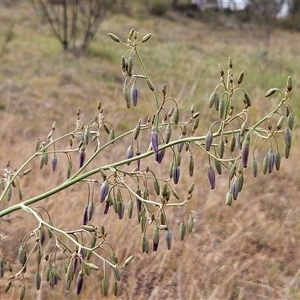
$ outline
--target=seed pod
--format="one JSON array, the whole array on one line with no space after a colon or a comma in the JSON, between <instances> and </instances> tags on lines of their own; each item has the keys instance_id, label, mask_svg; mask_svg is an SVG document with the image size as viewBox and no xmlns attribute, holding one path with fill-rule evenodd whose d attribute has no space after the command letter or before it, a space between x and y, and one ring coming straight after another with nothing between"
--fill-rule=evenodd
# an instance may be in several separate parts
<instances>
[{"instance_id":1,"label":"seed pod","mask_svg":"<svg viewBox=\"0 0 300 300\"><path fill-rule=\"evenodd\" d=\"M205 150L208 151L209 151L213 140L213 135L211 131L212 130L209 130L206 136L205 141Z\"/></svg>"},{"instance_id":2,"label":"seed pod","mask_svg":"<svg viewBox=\"0 0 300 300\"><path fill-rule=\"evenodd\" d=\"M287 83L287 90L290 91L292 90L292 80L291 76L288 76Z\"/></svg>"},{"instance_id":3,"label":"seed pod","mask_svg":"<svg viewBox=\"0 0 300 300\"><path fill-rule=\"evenodd\" d=\"M279 171L280 168L281 158L280 152L277 151L275 154L275 166L277 171Z\"/></svg>"},{"instance_id":4,"label":"seed pod","mask_svg":"<svg viewBox=\"0 0 300 300\"><path fill-rule=\"evenodd\" d=\"M293 129L294 121L294 115L293 113L289 113L287 120L287 125L290 129L291 130Z\"/></svg>"},{"instance_id":5,"label":"seed pod","mask_svg":"<svg viewBox=\"0 0 300 300\"><path fill-rule=\"evenodd\" d=\"M106 297L108 293L108 282L106 278L103 278L101 285L102 293L104 297Z\"/></svg>"},{"instance_id":6,"label":"seed pod","mask_svg":"<svg viewBox=\"0 0 300 300\"><path fill-rule=\"evenodd\" d=\"M243 142L242 144L242 148L241 159L243 167L246 168L248 163L249 150L250 144L250 135L248 134L246 138Z\"/></svg>"},{"instance_id":7,"label":"seed pod","mask_svg":"<svg viewBox=\"0 0 300 300\"><path fill-rule=\"evenodd\" d=\"M226 117L225 115L226 105L225 101L226 100L222 99L219 101L218 112L219 110L219 115L220 119L222 119Z\"/></svg>"},{"instance_id":8,"label":"seed pod","mask_svg":"<svg viewBox=\"0 0 300 300\"><path fill-rule=\"evenodd\" d=\"M154 152L158 152L158 147L159 143L158 138L158 133L156 129L152 129L151 134L151 140L152 148Z\"/></svg>"},{"instance_id":9,"label":"seed pod","mask_svg":"<svg viewBox=\"0 0 300 300\"><path fill-rule=\"evenodd\" d=\"M118 43L120 42L120 39L115 35L111 33L108 33L108 36L114 41Z\"/></svg>"},{"instance_id":10,"label":"seed pod","mask_svg":"<svg viewBox=\"0 0 300 300\"><path fill-rule=\"evenodd\" d=\"M172 132L172 128L170 124L169 123L166 127L164 134L164 140L166 144L168 144L170 140Z\"/></svg>"},{"instance_id":11,"label":"seed pod","mask_svg":"<svg viewBox=\"0 0 300 300\"><path fill-rule=\"evenodd\" d=\"M275 153L273 149L269 149L268 154L267 152L268 158L268 170L270 174L273 170L275 163Z\"/></svg>"},{"instance_id":12,"label":"seed pod","mask_svg":"<svg viewBox=\"0 0 300 300\"><path fill-rule=\"evenodd\" d=\"M109 184L107 180L104 180L101 186L100 193L100 203L103 203L105 199L108 194L109 188Z\"/></svg>"},{"instance_id":13,"label":"seed pod","mask_svg":"<svg viewBox=\"0 0 300 300\"><path fill-rule=\"evenodd\" d=\"M240 84L242 83L244 77L244 73L242 70L238 77L237 83Z\"/></svg>"},{"instance_id":14,"label":"seed pod","mask_svg":"<svg viewBox=\"0 0 300 300\"><path fill-rule=\"evenodd\" d=\"M225 201L226 205L231 206L233 197L231 189L230 191L229 189L226 195L226 203Z\"/></svg>"},{"instance_id":15,"label":"seed pod","mask_svg":"<svg viewBox=\"0 0 300 300\"><path fill-rule=\"evenodd\" d=\"M149 244L147 235L144 232L142 235L141 244L143 254L144 252L148 254L149 252Z\"/></svg>"},{"instance_id":16,"label":"seed pod","mask_svg":"<svg viewBox=\"0 0 300 300\"><path fill-rule=\"evenodd\" d=\"M215 173L214 169L210 163L209 162L208 169L207 173L208 175L208 179L212 190L213 189L215 188Z\"/></svg>"},{"instance_id":17,"label":"seed pod","mask_svg":"<svg viewBox=\"0 0 300 300\"><path fill-rule=\"evenodd\" d=\"M251 160L251 167L252 173L254 177L257 177L257 171L258 167L257 162L255 157L253 156Z\"/></svg>"},{"instance_id":18,"label":"seed pod","mask_svg":"<svg viewBox=\"0 0 300 300\"><path fill-rule=\"evenodd\" d=\"M185 236L186 230L186 226L183 220L180 224L179 233L180 231L180 240L183 241Z\"/></svg>"},{"instance_id":19,"label":"seed pod","mask_svg":"<svg viewBox=\"0 0 300 300\"><path fill-rule=\"evenodd\" d=\"M173 178L174 184L177 184L179 182L180 174L180 170L179 166L175 163L173 166L172 176Z\"/></svg>"},{"instance_id":20,"label":"seed pod","mask_svg":"<svg viewBox=\"0 0 300 300\"><path fill-rule=\"evenodd\" d=\"M274 88L269 89L265 94L265 97L269 97L273 95L276 91L278 89Z\"/></svg>"},{"instance_id":21,"label":"seed pod","mask_svg":"<svg viewBox=\"0 0 300 300\"><path fill-rule=\"evenodd\" d=\"M220 161L217 159L214 160L215 164L215 167L217 171L217 172L220 176L222 172L221 165Z\"/></svg>"},{"instance_id":22,"label":"seed pod","mask_svg":"<svg viewBox=\"0 0 300 300\"><path fill-rule=\"evenodd\" d=\"M139 94L138 88L134 83L131 88L131 93L130 91L132 103L134 107L136 106L138 102Z\"/></svg>"},{"instance_id":23,"label":"seed pod","mask_svg":"<svg viewBox=\"0 0 300 300\"><path fill-rule=\"evenodd\" d=\"M34 283L37 291L38 289L39 291L41 284L41 276L38 270L35 274L34 279Z\"/></svg>"},{"instance_id":24,"label":"seed pod","mask_svg":"<svg viewBox=\"0 0 300 300\"><path fill-rule=\"evenodd\" d=\"M266 155L263 160L263 174L266 174L268 167L268 163L269 163L268 159L268 155Z\"/></svg>"},{"instance_id":25,"label":"seed pod","mask_svg":"<svg viewBox=\"0 0 300 300\"><path fill-rule=\"evenodd\" d=\"M26 290L25 285L23 284L20 289L19 295L19 299L22 300L24 299Z\"/></svg>"},{"instance_id":26,"label":"seed pod","mask_svg":"<svg viewBox=\"0 0 300 300\"><path fill-rule=\"evenodd\" d=\"M142 41L142 43L146 42L151 38L151 34L149 33L147 34L143 37L141 41Z\"/></svg>"},{"instance_id":27,"label":"seed pod","mask_svg":"<svg viewBox=\"0 0 300 300\"><path fill-rule=\"evenodd\" d=\"M289 149L291 148L292 138L292 132L290 128L288 127L286 127L284 131L284 136L286 148L290 148Z\"/></svg>"},{"instance_id":28,"label":"seed pod","mask_svg":"<svg viewBox=\"0 0 300 300\"><path fill-rule=\"evenodd\" d=\"M165 149L162 149L155 153L155 160L160 164L162 161L164 157L165 153Z\"/></svg>"},{"instance_id":29,"label":"seed pod","mask_svg":"<svg viewBox=\"0 0 300 300\"><path fill-rule=\"evenodd\" d=\"M246 109L247 108L251 106L251 100L249 95L247 95L249 94L245 92L244 95L244 101L246 105Z\"/></svg>"},{"instance_id":30,"label":"seed pod","mask_svg":"<svg viewBox=\"0 0 300 300\"><path fill-rule=\"evenodd\" d=\"M172 235L171 231L167 228L166 230L165 228L164 235L164 239L168 250L170 250L172 246Z\"/></svg>"}]
</instances>

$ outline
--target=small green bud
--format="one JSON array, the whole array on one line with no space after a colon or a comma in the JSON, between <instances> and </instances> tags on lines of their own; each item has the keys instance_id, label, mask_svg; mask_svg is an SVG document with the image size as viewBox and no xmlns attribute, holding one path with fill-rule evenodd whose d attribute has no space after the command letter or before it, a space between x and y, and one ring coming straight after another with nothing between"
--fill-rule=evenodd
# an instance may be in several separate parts
<instances>
[{"instance_id":1,"label":"small green bud","mask_svg":"<svg viewBox=\"0 0 300 300\"><path fill-rule=\"evenodd\" d=\"M276 152L275 155L275 166L277 171L279 171L280 168L281 158L280 152Z\"/></svg>"},{"instance_id":2,"label":"small green bud","mask_svg":"<svg viewBox=\"0 0 300 300\"><path fill-rule=\"evenodd\" d=\"M291 130L293 129L294 121L294 115L293 113L289 113L287 120L287 125L290 129Z\"/></svg>"},{"instance_id":3,"label":"small green bud","mask_svg":"<svg viewBox=\"0 0 300 300\"><path fill-rule=\"evenodd\" d=\"M149 33L145 35L142 39L142 43L144 43L148 41L151 37L151 34Z\"/></svg>"},{"instance_id":4,"label":"small green bud","mask_svg":"<svg viewBox=\"0 0 300 300\"><path fill-rule=\"evenodd\" d=\"M193 230L194 226L194 220L192 216L193 215L190 215L188 221L188 230L190 234Z\"/></svg>"},{"instance_id":5,"label":"small green bud","mask_svg":"<svg viewBox=\"0 0 300 300\"><path fill-rule=\"evenodd\" d=\"M108 282L106 278L103 278L101 285L102 293L105 298L108 294Z\"/></svg>"},{"instance_id":6,"label":"small green bud","mask_svg":"<svg viewBox=\"0 0 300 300\"><path fill-rule=\"evenodd\" d=\"M183 220L180 224L180 229L179 227L180 235L180 240L183 241L185 236L186 230L186 226Z\"/></svg>"},{"instance_id":7,"label":"small green bud","mask_svg":"<svg viewBox=\"0 0 300 300\"><path fill-rule=\"evenodd\" d=\"M242 70L238 77L238 81L237 79L238 84L241 84L243 80L244 76L244 72Z\"/></svg>"},{"instance_id":8,"label":"small green bud","mask_svg":"<svg viewBox=\"0 0 300 300\"><path fill-rule=\"evenodd\" d=\"M25 285L23 284L20 289L19 295L19 299L22 300L24 299L26 290Z\"/></svg>"},{"instance_id":9,"label":"small green bud","mask_svg":"<svg viewBox=\"0 0 300 300\"><path fill-rule=\"evenodd\" d=\"M269 97L273 95L277 90L276 88L272 88L270 89L265 93L265 97Z\"/></svg>"},{"instance_id":10,"label":"small green bud","mask_svg":"<svg viewBox=\"0 0 300 300\"><path fill-rule=\"evenodd\" d=\"M205 141L205 150L208 151L209 151L213 140L213 135L211 131L212 130L209 130L206 136Z\"/></svg>"},{"instance_id":11,"label":"small green bud","mask_svg":"<svg viewBox=\"0 0 300 300\"><path fill-rule=\"evenodd\" d=\"M281 116L278 121L276 127L277 130L280 130L282 128L284 120L285 120L285 117L283 116Z\"/></svg>"},{"instance_id":12,"label":"small green bud","mask_svg":"<svg viewBox=\"0 0 300 300\"><path fill-rule=\"evenodd\" d=\"M164 237L166 245L168 250L170 250L172 246L172 235L171 231L167 228L168 229L165 229L164 233Z\"/></svg>"},{"instance_id":13,"label":"small green bud","mask_svg":"<svg viewBox=\"0 0 300 300\"><path fill-rule=\"evenodd\" d=\"M288 76L287 82L287 86L286 86L288 91L291 91L292 89L292 80L291 76Z\"/></svg>"}]
</instances>

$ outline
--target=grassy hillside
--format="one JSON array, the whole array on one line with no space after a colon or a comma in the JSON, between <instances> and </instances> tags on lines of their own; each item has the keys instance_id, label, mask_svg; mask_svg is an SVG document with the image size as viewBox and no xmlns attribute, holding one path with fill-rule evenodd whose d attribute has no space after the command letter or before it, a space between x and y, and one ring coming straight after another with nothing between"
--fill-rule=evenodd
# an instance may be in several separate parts
<instances>
[{"instance_id":1,"label":"grassy hillside","mask_svg":"<svg viewBox=\"0 0 300 300\"><path fill-rule=\"evenodd\" d=\"M25 3L19 3L10 7L1 6L0 13L0 161L3 169L9 159L14 169L18 168L34 151L37 138L47 136L55 120L57 125L56 136L71 130L76 120L77 107L81 107L83 121L87 122L97 114L97 105L100 100L104 108L106 119L114 124L117 135L135 126L139 118L146 119L153 109L151 94L145 85L140 87L141 95L139 105L131 110L127 110L122 95L122 76L120 68L120 58L126 48L111 41L106 33L112 32L123 38L127 36L130 29L135 28L142 35L152 32L152 38L142 46L140 52L152 81L159 88L167 82L168 93L178 101L180 108L188 114L192 103L201 116L198 134L204 135L217 115L207 108L209 96L219 81L218 62L227 68L228 56L232 57L236 76L243 70L245 74L244 87L250 94L253 103L249 115L252 124L280 100L275 97L268 99L264 98L265 92L272 87L284 89L288 75L293 77L292 104L296 118L293 135L293 145L289 160L283 160L281 171L252 178L250 170L245 171L246 182L242 193L232 207L225 206L225 197L228 183L225 175L218 176L216 190L211 191L206 178L206 158L201 154L196 155L195 193L189 206L195 217L194 232L186 236L184 243L179 240L179 224L183 213L174 208L169 221L173 232L173 246L170 252L161 244L158 253L144 254L140 248L140 228L136 221L136 213L132 220L118 220L111 210L108 215L103 215L103 206L96 206L94 223L99 228L105 224L109 241L116 246L116 253L120 261L134 253L134 261L122 271L118 299L300 299L300 233L299 213L300 171L298 145L300 108L299 101L300 80L299 33L290 32L274 29L267 48L264 28L253 24L241 24L235 18L214 15L215 20L203 18L190 18L171 11L163 17L150 16L142 6L133 7L126 15L117 10L107 16L86 54L79 56L63 52L59 43L53 35L49 24L44 21L39 10ZM67 230L81 225L82 211L87 199L87 187L82 183L46 200L42 204L53 216L53 222ZM5 250L8 258L12 261L14 270L18 270L17 249L25 233L37 225L35 220L21 211L0 221L0 231L12 237L0 243L0 249ZM84 283L81 298L75 296L75 287L66 293L63 281L53 290L45 281L40 292L29 290L26 299L101 299L101 274L93 273ZM39 174L33 182L23 177L21 181L24 200L39 194L55 186L66 177L66 160L61 156L56 174L47 169L39 170L39 161L32 163L32 171ZM124 157L128 145L119 145L114 150L94 162L94 166ZM17 299L19 291L17 284L5 295L4 288L9 274L5 273L5 278L0 278L0 299ZM182 172L181 186L184 191L192 181L186 172ZM34 266L27 271L28 285L32 282L35 270ZM163 165L158 172L164 173ZM19 201L15 195L12 201ZM10 40L5 41L10 32Z\"/></svg>"}]
</instances>

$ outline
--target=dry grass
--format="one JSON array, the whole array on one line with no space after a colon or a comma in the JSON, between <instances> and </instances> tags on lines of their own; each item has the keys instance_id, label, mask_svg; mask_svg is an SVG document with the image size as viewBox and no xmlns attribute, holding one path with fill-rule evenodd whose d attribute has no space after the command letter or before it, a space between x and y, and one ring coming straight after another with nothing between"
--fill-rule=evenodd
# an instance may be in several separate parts
<instances>
[{"instance_id":1,"label":"dry grass","mask_svg":"<svg viewBox=\"0 0 300 300\"><path fill-rule=\"evenodd\" d=\"M277 99L263 99L264 91L273 86L284 87L287 76L292 75L294 82L293 102L298 98L300 65L296 34L275 30L272 36L267 65L262 61L261 54L264 50L264 36L262 31L254 26L249 29L240 28L231 20L222 24L207 24L171 13L165 18L147 17L141 10L139 15L128 17L117 13L109 16L104 22L87 55L78 58L62 52L58 43L52 35L48 24L42 24L32 7L20 4L11 9L1 7L0 24L4 32L9 29L9 24L14 23L12 40L6 45L0 59L1 121L0 160L3 168L8 158L16 168L33 152L36 137L47 135L54 120L57 120L57 135L62 134L71 128L75 120L77 107L82 107L85 122L94 116L98 100L102 101L108 120L115 121L117 134L132 127L140 117L146 118L145 110L151 110L151 96L146 88L141 88L141 104L131 112L126 110L122 96L122 81L118 61L124 49L108 40L106 33L112 32L125 37L131 27L135 27L142 33L153 32L153 38L140 50L150 75L157 86L167 82L171 95L178 99L181 108L189 108L193 102L203 116L198 134L206 134L208 123L215 117L206 110L208 97L218 81L218 62L226 66L227 57L232 56L237 69L236 77L240 70L245 70L245 86L252 96L253 104L252 120L259 118ZM158 253L142 254L140 247L140 230L135 213L132 220L118 220L113 212L103 216L101 204L96 206L94 223L99 227L105 224L109 241L116 246L116 253L120 261L135 253L134 262L122 271L118 299L300 299L300 237L299 208L300 176L298 144L299 125L296 123L291 158L283 161L281 171L253 179L249 171L242 194L232 207L225 206L224 199L227 188L226 174L217 178L217 188L213 192L208 188L205 170L206 158L200 154L196 154L195 192L190 206L195 218L195 231L186 236L184 243L179 241L179 224L182 217L187 219L188 212L175 209L169 215L169 224L173 232L173 246L171 251L166 250L162 242ZM82 219L82 211L87 198L87 191L84 184L79 184L41 203L51 212L55 225L68 229L80 226ZM17 249L24 234L38 224L33 219L21 212L1 220L0 229L10 236L9 243L1 242L0 246L13 263L15 271L18 267L16 257ZM48 170L39 171L38 162L33 163L32 168L37 175L33 181L24 177L21 181L24 197L28 198L43 192L58 184L65 178L64 160L61 156L58 172L53 174ZM73 287L69 293L65 292L63 283L53 290L45 282L41 292L29 291L27 299L77 299ZM101 274L94 274L85 280L81 298L92 300L101 298L100 286ZM95 165L123 157L127 146L120 145L111 152L96 160ZM8 294L4 294L5 279L0 279L0 299L18 299L18 287L13 288ZM187 171L183 171L179 190L185 190L190 183ZM32 264L27 273L29 285L36 268ZM300 116L298 103L295 116ZM46 241L49 250L52 241ZM5 38L0 33L0 43ZM152 228L148 230L151 238Z\"/></svg>"}]
</instances>

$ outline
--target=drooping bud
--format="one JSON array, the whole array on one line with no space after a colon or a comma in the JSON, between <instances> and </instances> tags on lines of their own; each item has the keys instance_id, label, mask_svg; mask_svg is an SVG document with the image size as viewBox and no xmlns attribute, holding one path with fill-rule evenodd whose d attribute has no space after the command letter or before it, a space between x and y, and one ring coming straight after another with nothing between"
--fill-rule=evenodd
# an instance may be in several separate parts
<instances>
[{"instance_id":1,"label":"drooping bud","mask_svg":"<svg viewBox=\"0 0 300 300\"><path fill-rule=\"evenodd\" d=\"M250 107L251 105L251 100L249 94L245 92L244 95L244 102L246 106L246 108Z\"/></svg>"},{"instance_id":2,"label":"drooping bud","mask_svg":"<svg viewBox=\"0 0 300 300\"><path fill-rule=\"evenodd\" d=\"M173 166L172 176L173 178L174 184L177 184L179 182L180 174L180 167L178 166L179 165L175 163Z\"/></svg>"},{"instance_id":3,"label":"drooping bud","mask_svg":"<svg viewBox=\"0 0 300 300\"><path fill-rule=\"evenodd\" d=\"M209 162L208 169L208 177L211 188L212 189L216 188L215 187L215 173L214 169L210 163Z\"/></svg>"},{"instance_id":4,"label":"drooping bud","mask_svg":"<svg viewBox=\"0 0 300 300\"><path fill-rule=\"evenodd\" d=\"M19 299L22 300L24 299L26 290L25 285L23 284L20 289L19 295Z\"/></svg>"},{"instance_id":5,"label":"drooping bud","mask_svg":"<svg viewBox=\"0 0 300 300\"><path fill-rule=\"evenodd\" d=\"M101 285L102 293L104 297L106 297L108 293L108 282L106 278L103 278Z\"/></svg>"},{"instance_id":6,"label":"drooping bud","mask_svg":"<svg viewBox=\"0 0 300 300\"><path fill-rule=\"evenodd\" d=\"M168 250L170 250L172 246L172 234L171 232L167 227L164 232L164 239Z\"/></svg>"},{"instance_id":7,"label":"drooping bud","mask_svg":"<svg viewBox=\"0 0 300 300\"><path fill-rule=\"evenodd\" d=\"M41 285L41 276L38 270L35 274L34 279L34 284L36 288L36 290L39 290Z\"/></svg>"},{"instance_id":8,"label":"drooping bud","mask_svg":"<svg viewBox=\"0 0 300 300\"><path fill-rule=\"evenodd\" d=\"M248 134L246 138L243 142L242 144L242 148L241 159L243 167L246 168L248 163L249 150L250 144L250 135Z\"/></svg>"},{"instance_id":9,"label":"drooping bud","mask_svg":"<svg viewBox=\"0 0 300 300\"><path fill-rule=\"evenodd\" d=\"M268 170L270 174L273 170L275 163L275 153L273 149L269 149L268 154L267 152L268 158Z\"/></svg>"},{"instance_id":10,"label":"drooping bud","mask_svg":"<svg viewBox=\"0 0 300 300\"><path fill-rule=\"evenodd\" d=\"M225 115L226 105L225 101L223 98L219 101L218 112L219 110L219 115L220 119L222 119L226 117Z\"/></svg>"},{"instance_id":11,"label":"drooping bud","mask_svg":"<svg viewBox=\"0 0 300 300\"><path fill-rule=\"evenodd\" d=\"M231 187L231 191L233 200L237 200L238 192L237 181L235 178L235 181L234 179Z\"/></svg>"},{"instance_id":12,"label":"drooping bud","mask_svg":"<svg viewBox=\"0 0 300 300\"><path fill-rule=\"evenodd\" d=\"M218 174L221 175L222 171L221 164L219 160L218 159L214 159L215 164L215 168L216 168Z\"/></svg>"},{"instance_id":13,"label":"drooping bud","mask_svg":"<svg viewBox=\"0 0 300 300\"><path fill-rule=\"evenodd\" d=\"M186 226L184 221L183 220L180 224L179 230L180 234L180 240L183 241L185 236L186 230Z\"/></svg>"},{"instance_id":14,"label":"drooping bud","mask_svg":"<svg viewBox=\"0 0 300 300\"><path fill-rule=\"evenodd\" d=\"M268 167L269 162L268 155L268 154L264 157L263 162L263 174L266 174Z\"/></svg>"},{"instance_id":15,"label":"drooping bud","mask_svg":"<svg viewBox=\"0 0 300 300\"><path fill-rule=\"evenodd\" d=\"M154 86L150 79L148 78L147 77L146 82L148 86L151 91L154 91Z\"/></svg>"},{"instance_id":16,"label":"drooping bud","mask_svg":"<svg viewBox=\"0 0 300 300\"><path fill-rule=\"evenodd\" d=\"M233 152L235 148L236 142L236 137L233 135L232 135L229 143L229 147L231 152Z\"/></svg>"},{"instance_id":17,"label":"drooping bud","mask_svg":"<svg viewBox=\"0 0 300 300\"><path fill-rule=\"evenodd\" d=\"M209 151L213 140L213 135L211 131L212 130L209 130L206 136L205 141L205 150L208 151Z\"/></svg>"},{"instance_id":18,"label":"drooping bud","mask_svg":"<svg viewBox=\"0 0 300 300\"><path fill-rule=\"evenodd\" d=\"M93 201L89 203L87 209L87 217L88 221L91 221L94 211L94 203Z\"/></svg>"},{"instance_id":19,"label":"drooping bud","mask_svg":"<svg viewBox=\"0 0 300 300\"><path fill-rule=\"evenodd\" d=\"M159 143L158 138L158 133L156 129L152 129L151 134L151 140L152 148L154 152L158 152L158 147Z\"/></svg>"},{"instance_id":20,"label":"drooping bud","mask_svg":"<svg viewBox=\"0 0 300 300\"><path fill-rule=\"evenodd\" d=\"M126 104L126 105L129 110L130 106L130 94L128 89L125 85L123 89L123 94Z\"/></svg>"},{"instance_id":21,"label":"drooping bud","mask_svg":"<svg viewBox=\"0 0 300 300\"><path fill-rule=\"evenodd\" d=\"M254 177L257 177L257 171L258 167L257 162L255 157L253 156L251 160L251 167L252 173Z\"/></svg>"},{"instance_id":22,"label":"drooping bud","mask_svg":"<svg viewBox=\"0 0 300 300\"><path fill-rule=\"evenodd\" d=\"M103 203L105 199L108 194L109 188L109 184L107 180L104 180L101 186L100 193L100 202Z\"/></svg>"},{"instance_id":23,"label":"drooping bud","mask_svg":"<svg viewBox=\"0 0 300 300\"><path fill-rule=\"evenodd\" d=\"M192 155L189 156L188 165L189 174L192 178L193 175L194 169L194 160Z\"/></svg>"},{"instance_id":24,"label":"drooping bud","mask_svg":"<svg viewBox=\"0 0 300 300\"><path fill-rule=\"evenodd\" d=\"M149 243L148 238L146 234L147 233L143 233L142 235L141 244L142 251L144 254L144 252L148 254L149 252Z\"/></svg>"},{"instance_id":25,"label":"drooping bud","mask_svg":"<svg viewBox=\"0 0 300 300\"><path fill-rule=\"evenodd\" d=\"M126 155L126 159L131 159L133 157L134 153L134 149L132 144L127 148ZM130 162L127 162L127 165L130 165Z\"/></svg>"},{"instance_id":26,"label":"drooping bud","mask_svg":"<svg viewBox=\"0 0 300 300\"><path fill-rule=\"evenodd\" d=\"M290 129L291 130L293 129L294 121L294 115L293 113L289 113L287 120L287 125Z\"/></svg>"},{"instance_id":27,"label":"drooping bud","mask_svg":"<svg viewBox=\"0 0 300 300\"><path fill-rule=\"evenodd\" d=\"M83 216L83 220L82 224L85 225L86 225L88 221L87 210L87 205L85 205Z\"/></svg>"},{"instance_id":28,"label":"drooping bud","mask_svg":"<svg viewBox=\"0 0 300 300\"><path fill-rule=\"evenodd\" d=\"M128 218L131 219L133 211L133 202L131 198L128 203L127 211L128 213Z\"/></svg>"},{"instance_id":29,"label":"drooping bud","mask_svg":"<svg viewBox=\"0 0 300 300\"><path fill-rule=\"evenodd\" d=\"M170 124L169 123L166 127L164 135L164 140L166 144L168 144L170 140L172 132L172 128Z\"/></svg>"},{"instance_id":30,"label":"drooping bud","mask_svg":"<svg viewBox=\"0 0 300 300\"><path fill-rule=\"evenodd\" d=\"M51 164L53 172L56 170L57 164L57 155L54 153L51 159Z\"/></svg>"},{"instance_id":31,"label":"drooping bud","mask_svg":"<svg viewBox=\"0 0 300 300\"><path fill-rule=\"evenodd\" d=\"M159 243L159 229L156 225L153 230L153 251L157 251Z\"/></svg>"},{"instance_id":32,"label":"drooping bud","mask_svg":"<svg viewBox=\"0 0 300 300\"><path fill-rule=\"evenodd\" d=\"M290 148L289 149L291 148L292 138L292 132L290 128L288 127L286 127L284 131L284 136L286 148Z\"/></svg>"},{"instance_id":33,"label":"drooping bud","mask_svg":"<svg viewBox=\"0 0 300 300\"><path fill-rule=\"evenodd\" d=\"M231 206L233 197L231 189L230 191L229 189L226 195L226 203L225 201L226 205Z\"/></svg>"},{"instance_id":34,"label":"drooping bud","mask_svg":"<svg viewBox=\"0 0 300 300\"><path fill-rule=\"evenodd\" d=\"M137 105L139 93L138 88L134 83L131 88L131 98L133 106L136 106Z\"/></svg>"},{"instance_id":35,"label":"drooping bud","mask_svg":"<svg viewBox=\"0 0 300 300\"><path fill-rule=\"evenodd\" d=\"M155 159L157 163L158 161L159 165L162 161L164 157L165 153L165 148L160 150L157 152L155 152Z\"/></svg>"},{"instance_id":36,"label":"drooping bud","mask_svg":"<svg viewBox=\"0 0 300 300\"><path fill-rule=\"evenodd\" d=\"M82 147L79 151L79 167L80 169L83 165L85 160L86 154L84 147L83 149Z\"/></svg>"},{"instance_id":37,"label":"drooping bud","mask_svg":"<svg viewBox=\"0 0 300 300\"><path fill-rule=\"evenodd\" d=\"M279 171L281 162L281 157L280 152L277 151L275 154L275 166L277 171Z\"/></svg>"},{"instance_id":38,"label":"drooping bud","mask_svg":"<svg viewBox=\"0 0 300 300\"><path fill-rule=\"evenodd\" d=\"M284 120L285 120L285 117L283 116L281 116L278 121L276 127L277 130L280 130L282 128Z\"/></svg>"}]
</instances>

